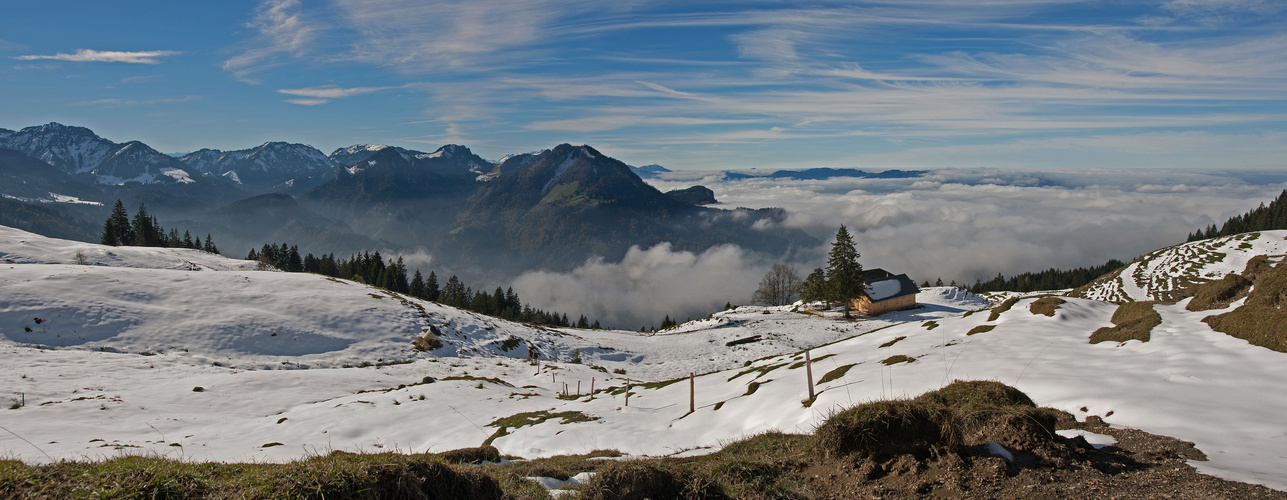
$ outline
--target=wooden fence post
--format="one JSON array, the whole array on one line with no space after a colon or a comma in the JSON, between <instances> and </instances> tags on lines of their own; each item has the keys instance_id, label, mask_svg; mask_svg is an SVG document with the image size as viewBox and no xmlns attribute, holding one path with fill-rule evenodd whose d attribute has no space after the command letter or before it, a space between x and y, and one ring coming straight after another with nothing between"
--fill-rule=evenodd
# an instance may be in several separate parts
<instances>
[{"instance_id":1,"label":"wooden fence post","mask_svg":"<svg viewBox=\"0 0 1287 500\"><path fill-rule=\"evenodd\" d=\"M629 397L631 388L631 380L627 378L626 381L625 404L628 408Z\"/></svg>"},{"instance_id":2,"label":"wooden fence post","mask_svg":"<svg viewBox=\"0 0 1287 500\"><path fill-rule=\"evenodd\" d=\"M690 413L695 413L695 372L690 372Z\"/></svg>"},{"instance_id":3,"label":"wooden fence post","mask_svg":"<svg viewBox=\"0 0 1287 500\"><path fill-rule=\"evenodd\" d=\"M805 350L805 362L807 377L809 399L814 399L815 397L814 387L811 366L810 350Z\"/></svg>"}]
</instances>

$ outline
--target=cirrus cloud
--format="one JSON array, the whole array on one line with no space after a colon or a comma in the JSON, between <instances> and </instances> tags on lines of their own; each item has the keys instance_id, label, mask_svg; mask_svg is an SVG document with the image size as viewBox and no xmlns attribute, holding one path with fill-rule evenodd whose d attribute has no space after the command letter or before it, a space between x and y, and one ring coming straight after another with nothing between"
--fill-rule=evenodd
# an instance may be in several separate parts
<instances>
[{"instance_id":1,"label":"cirrus cloud","mask_svg":"<svg viewBox=\"0 0 1287 500\"><path fill-rule=\"evenodd\" d=\"M89 49L80 49L71 54L61 53L50 55L29 55L15 56L14 59L23 60L56 60L74 62L116 62L138 64L161 64L159 58L177 55L182 52L168 50L146 51L101 51Z\"/></svg>"}]
</instances>

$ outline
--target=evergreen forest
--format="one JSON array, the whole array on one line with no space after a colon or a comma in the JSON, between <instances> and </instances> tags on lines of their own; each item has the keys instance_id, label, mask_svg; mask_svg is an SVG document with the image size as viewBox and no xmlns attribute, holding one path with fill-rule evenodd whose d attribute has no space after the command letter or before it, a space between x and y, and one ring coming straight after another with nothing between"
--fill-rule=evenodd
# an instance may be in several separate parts
<instances>
[{"instance_id":1,"label":"evergreen forest","mask_svg":"<svg viewBox=\"0 0 1287 500\"><path fill-rule=\"evenodd\" d=\"M355 281L406 295L508 320L547 326L601 329L598 320L592 322L583 315L573 322L566 313L548 312L525 305L511 287L504 290L498 286L490 293L481 288L476 290L462 282L457 276L451 275L443 283L432 269L426 277L418 269L411 273L401 257L386 261L378 251L351 255L347 259L330 254L314 256L311 252L301 256L298 245L278 244L264 244L258 252L252 249L245 258L287 272L306 272Z\"/></svg>"}]
</instances>

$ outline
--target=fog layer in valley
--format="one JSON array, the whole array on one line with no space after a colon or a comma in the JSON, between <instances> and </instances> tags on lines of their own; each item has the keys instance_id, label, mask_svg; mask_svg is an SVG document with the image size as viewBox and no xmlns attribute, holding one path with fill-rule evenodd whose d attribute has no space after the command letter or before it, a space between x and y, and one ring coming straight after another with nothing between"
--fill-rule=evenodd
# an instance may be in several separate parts
<instances>
[{"instance_id":1,"label":"fog layer in valley","mask_svg":"<svg viewBox=\"0 0 1287 500\"><path fill-rule=\"evenodd\" d=\"M826 253L838 225L845 224L853 232L863 265L908 274L917 282L939 278L965 284L1003 274L1098 265L1114 258L1127 261L1152 250L1183 242L1190 232L1251 209L1283 192L1287 174L1271 172L1212 172L1173 170L1040 170L955 169L934 171L915 179L836 178L816 181L772 179L724 180L722 173L674 172L648 182L664 191L700 184L713 189L721 207L784 207L789 214L785 224L803 229L827 243L807 251L794 263L803 277L812 267L825 266ZM532 306L582 314L619 328L657 325L665 315L680 319L702 317L727 303L745 303L773 259L729 246L717 247L698 254L672 251L667 244L633 251L618 263L595 258L567 274L533 270L515 279L514 288Z\"/></svg>"}]
</instances>

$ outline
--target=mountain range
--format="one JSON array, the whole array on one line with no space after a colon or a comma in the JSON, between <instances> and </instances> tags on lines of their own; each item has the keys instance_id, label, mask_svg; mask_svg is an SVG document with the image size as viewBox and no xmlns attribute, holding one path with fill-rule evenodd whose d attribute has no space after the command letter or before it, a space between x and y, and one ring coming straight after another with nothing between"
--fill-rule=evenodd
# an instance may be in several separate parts
<instances>
[{"instance_id":1,"label":"mountain range","mask_svg":"<svg viewBox=\"0 0 1287 500\"><path fill-rule=\"evenodd\" d=\"M659 164L633 168L588 146L559 145L553 148L507 156L491 163L462 145L445 145L430 153L377 144L358 144L325 154L309 145L275 142L240 150L201 149L187 154L166 155L138 141L119 143L100 137L88 128L51 123L15 131L0 129L0 191L6 202L40 207L40 218L0 215L0 223L35 231L60 226L58 235L92 241L98 236L90 228L100 224L117 198L132 210L141 205L167 225L213 235L225 251L238 254L272 241L288 241L306 251L343 254L373 249L429 250L440 263L497 280L533 267L566 270L595 256L617 259L631 247L669 242L678 250L700 251L721 244L736 244L747 249L780 256L819 243L801 231L781 226L786 214L780 209L724 209L701 206L715 203L713 193L699 186L664 194L639 178L670 172Z\"/></svg>"}]
</instances>

